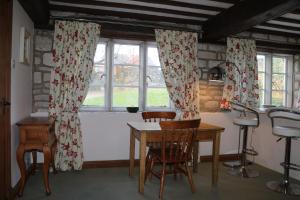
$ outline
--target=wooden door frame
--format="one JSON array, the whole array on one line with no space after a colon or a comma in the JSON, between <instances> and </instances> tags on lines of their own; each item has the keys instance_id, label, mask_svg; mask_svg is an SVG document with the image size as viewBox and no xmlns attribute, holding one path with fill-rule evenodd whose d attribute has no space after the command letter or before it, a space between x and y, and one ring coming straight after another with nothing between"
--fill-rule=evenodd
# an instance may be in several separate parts
<instances>
[{"instance_id":1,"label":"wooden door frame","mask_svg":"<svg viewBox=\"0 0 300 200\"><path fill-rule=\"evenodd\" d=\"M11 85L11 57L12 35L12 20L13 4L13 0L0 0L0 25L1 29L0 34L0 89L0 100L4 97L6 101L10 102L11 94L10 95ZM0 157L0 200L5 199L10 199L11 197L11 147L11 140L10 113L11 111L10 106L5 106L3 111L3 107L0 107Z\"/></svg>"}]
</instances>

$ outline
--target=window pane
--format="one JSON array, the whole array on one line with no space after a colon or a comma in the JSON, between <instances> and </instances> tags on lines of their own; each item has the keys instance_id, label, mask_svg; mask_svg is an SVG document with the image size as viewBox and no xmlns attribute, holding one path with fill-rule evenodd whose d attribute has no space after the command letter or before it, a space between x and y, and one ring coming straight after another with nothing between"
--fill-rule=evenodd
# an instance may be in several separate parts
<instances>
[{"instance_id":1,"label":"window pane","mask_svg":"<svg viewBox=\"0 0 300 200\"><path fill-rule=\"evenodd\" d=\"M165 83L163 75L161 69L160 65L159 67L148 67L147 70L147 83L149 87L165 87Z\"/></svg>"},{"instance_id":2,"label":"window pane","mask_svg":"<svg viewBox=\"0 0 300 200\"><path fill-rule=\"evenodd\" d=\"M169 107L169 97L168 92L166 88L148 88L147 91L147 95L146 106L149 107Z\"/></svg>"},{"instance_id":3,"label":"window pane","mask_svg":"<svg viewBox=\"0 0 300 200\"><path fill-rule=\"evenodd\" d=\"M286 59L284 58L277 57L273 57L272 60L272 73L285 73L286 71Z\"/></svg>"},{"instance_id":4,"label":"window pane","mask_svg":"<svg viewBox=\"0 0 300 200\"><path fill-rule=\"evenodd\" d=\"M114 64L124 64L135 65L139 65L139 46L137 45L131 45L115 44L114 47Z\"/></svg>"},{"instance_id":5,"label":"window pane","mask_svg":"<svg viewBox=\"0 0 300 200\"><path fill-rule=\"evenodd\" d=\"M263 55L257 55L258 69L258 71L260 71L264 72L265 70L265 56Z\"/></svg>"},{"instance_id":6,"label":"window pane","mask_svg":"<svg viewBox=\"0 0 300 200\"><path fill-rule=\"evenodd\" d=\"M260 102L259 101L260 105L262 105L264 104L265 91L266 90L259 90L259 94Z\"/></svg>"},{"instance_id":7,"label":"window pane","mask_svg":"<svg viewBox=\"0 0 300 200\"><path fill-rule=\"evenodd\" d=\"M105 76L104 76L106 72L105 69L106 46L106 44L105 43L101 43L97 45L97 46L94 59L94 66L93 71L91 76L91 80L88 91L87 95L83 103L84 106L91 106L104 107L105 105Z\"/></svg>"},{"instance_id":8,"label":"window pane","mask_svg":"<svg viewBox=\"0 0 300 200\"><path fill-rule=\"evenodd\" d=\"M265 73L258 73L258 79L259 89L264 89L265 87Z\"/></svg>"},{"instance_id":9,"label":"window pane","mask_svg":"<svg viewBox=\"0 0 300 200\"><path fill-rule=\"evenodd\" d=\"M157 48L153 47L148 47L147 65L150 66L148 65L153 66L160 66L159 55L158 57L158 52Z\"/></svg>"},{"instance_id":10,"label":"window pane","mask_svg":"<svg viewBox=\"0 0 300 200\"><path fill-rule=\"evenodd\" d=\"M139 67L135 66L120 66L116 65L113 69L113 84L114 86L118 85L131 86L138 86L139 84Z\"/></svg>"},{"instance_id":11,"label":"window pane","mask_svg":"<svg viewBox=\"0 0 300 200\"><path fill-rule=\"evenodd\" d=\"M106 50L105 52L106 46L105 44L98 44L96 50L94 58L94 65L101 64L103 64L105 60Z\"/></svg>"},{"instance_id":12,"label":"window pane","mask_svg":"<svg viewBox=\"0 0 300 200\"><path fill-rule=\"evenodd\" d=\"M118 87L114 87L113 90L113 107L123 107L134 106L138 106L138 88L134 88Z\"/></svg>"},{"instance_id":13,"label":"window pane","mask_svg":"<svg viewBox=\"0 0 300 200\"><path fill-rule=\"evenodd\" d=\"M272 104L278 106L284 106L285 104L285 92L281 91L272 91Z\"/></svg>"},{"instance_id":14,"label":"window pane","mask_svg":"<svg viewBox=\"0 0 300 200\"><path fill-rule=\"evenodd\" d=\"M272 90L285 90L285 75L277 74L273 74L272 77Z\"/></svg>"}]
</instances>

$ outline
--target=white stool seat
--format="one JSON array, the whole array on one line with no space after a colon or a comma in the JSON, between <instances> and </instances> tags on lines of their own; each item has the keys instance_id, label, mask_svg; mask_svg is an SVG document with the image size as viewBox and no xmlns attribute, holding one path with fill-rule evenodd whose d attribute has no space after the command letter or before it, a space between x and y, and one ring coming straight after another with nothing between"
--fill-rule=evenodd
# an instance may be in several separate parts
<instances>
[{"instance_id":1,"label":"white stool seat","mask_svg":"<svg viewBox=\"0 0 300 200\"><path fill-rule=\"evenodd\" d=\"M251 117L247 117L241 116L243 117L235 118L233 121L233 122L235 125L250 126L258 126L258 119L256 118Z\"/></svg>"},{"instance_id":2,"label":"white stool seat","mask_svg":"<svg viewBox=\"0 0 300 200\"><path fill-rule=\"evenodd\" d=\"M300 128L291 127L285 126L274 126L272 132L273 130L273 134L281 137L300 137Z\"/></svg>"}]
</instances>

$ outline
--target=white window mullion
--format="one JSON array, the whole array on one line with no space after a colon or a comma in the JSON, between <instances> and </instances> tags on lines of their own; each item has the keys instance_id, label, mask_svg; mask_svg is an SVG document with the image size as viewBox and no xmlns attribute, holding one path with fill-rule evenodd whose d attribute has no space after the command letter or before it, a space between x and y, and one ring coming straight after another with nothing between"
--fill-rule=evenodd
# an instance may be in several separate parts
<instances>
[{"instance_id":1,"label":"white window mullion","mask_svg":"<svg viewBox=\"0 0 300 200\"><path fill-rule=\"evenodd\" d=\"M146 47L145 42L142 42L140 45L140 64L139 85L139 104L140 110L145 110L145 97L146 99L145 90L146 90L145 88L146 66Z\"/></svg>"},{"instance_id":2,"label":"white window mullion","mask_svg":"<svg viewBox=\"0 0 300 200\"><path fill-rule=\"evenodd\" d=\"M271 104L272 87L272 56L270 54L266 54L265 56L266 60L265 73L265 103L267 104Z\"/></svg>"},{"instance_id":3,"label":"white window mullion","mask_svg":"<svg viewBox=\"0 0 300 200\"><path fill-rule=\"evenodd\" d=\"M114 53L113 45L114 47L112 40L110 40L108 41L107 50L107 67L108 65L107 74L107 89L108 91L106 96L107 104L107 108L110 112L112 109L112 77L113 59L113 51Z\"/></svg>"},{"instance_id":4,"label":"white window mullion","mask_svg":"<svg viewBox=\"0 0 300 200\"><path fill-rule=\"evenodd\" d=\"M287 95L286 100L287 104L285 104L289 107L293 107L293 99L294 83L294 77L293 73L294 69L293 64L293 56L288 56L286 60L287 64L286 63L287 68L286 83L286 89Z\"/></svg>"}]
</instances>

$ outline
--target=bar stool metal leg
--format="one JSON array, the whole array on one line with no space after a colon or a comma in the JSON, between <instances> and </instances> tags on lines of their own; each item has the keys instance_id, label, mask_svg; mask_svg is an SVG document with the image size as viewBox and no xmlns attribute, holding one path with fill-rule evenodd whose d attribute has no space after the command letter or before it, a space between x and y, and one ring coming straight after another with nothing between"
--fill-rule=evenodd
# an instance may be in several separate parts
<instances>
[{"instance_id":1,"label":"bar stool metal leg","mask_svg":"<svg viewBox=\"0 0 300 200\"><path fill-rule=\"evenodd\" d=\"M248 130L248 126L244 126L243 128L244 132L243 137L243 145L241 159L241 167L232 169L227 172L231 175L237 176L241 176L245 178L252 178L257 177L259 176L259 172L255 170L252 170L248 168L246 168L247 162L246 156L248 152L247 150L247 146Z\"/></svg>"},{"instance_id":2,"label":"bar stool metal leg","mask_svg":"<svg viewBox=\"0 0 300 200\"><path fill-rule=\"evenodd\" d=\"M285 156L285 160L283 164L282 162L282 166L284 167L284 171L283 180L281 181L271 181L266 184L268 188L274 191L290 195L300 195L300 185L290 183L289 176L289 169L290 169L292 165L290 162L291 141L291 137L287 137L286 140Z\"/></svg>"}]
</instances>

